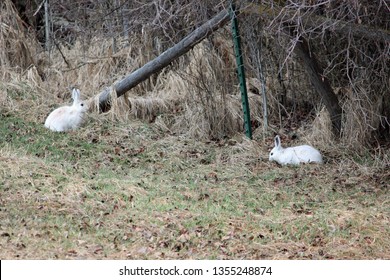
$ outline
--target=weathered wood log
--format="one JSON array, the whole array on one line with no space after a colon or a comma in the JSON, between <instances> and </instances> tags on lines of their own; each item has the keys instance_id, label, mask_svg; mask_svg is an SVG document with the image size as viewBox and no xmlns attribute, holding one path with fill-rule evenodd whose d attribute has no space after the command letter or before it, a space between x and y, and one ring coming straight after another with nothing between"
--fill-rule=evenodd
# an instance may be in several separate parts
<instances>
[{"instance_id":1,"label":"weathered wood log","mask_svg":"<svg viewBox=\"0 0 390 280\"><path fill-rule=\"evenodd\" d=\"M230 18L228 10L223 10L211 19L196 29L178 43L164 52L163 53L140 68L136 70L113 85L118 98L119 97L152 75L170 64L174 60L187 52L209 35L229 22ZM99 94L99 107L102 112L106 111L110 109L110 93L113 88L108 87Z\"/></svg>"}]
</instances>

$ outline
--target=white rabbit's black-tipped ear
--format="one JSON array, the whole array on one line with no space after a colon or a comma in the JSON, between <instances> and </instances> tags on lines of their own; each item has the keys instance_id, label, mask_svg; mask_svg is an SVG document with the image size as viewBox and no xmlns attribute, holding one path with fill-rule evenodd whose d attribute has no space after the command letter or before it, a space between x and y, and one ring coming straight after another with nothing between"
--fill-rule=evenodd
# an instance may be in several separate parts
<instances>
[{"instance_id":1,"label":"white rabbit's black-tipped ear","mask_svg":"<svg viewBox=\"0 0 390 280\"><path fill-rule=\"evenodd\" d=\"M280 147L281 143L279 135L276 135L274 139L275 143L275 147Z\"/></svg>"}]
</instances>

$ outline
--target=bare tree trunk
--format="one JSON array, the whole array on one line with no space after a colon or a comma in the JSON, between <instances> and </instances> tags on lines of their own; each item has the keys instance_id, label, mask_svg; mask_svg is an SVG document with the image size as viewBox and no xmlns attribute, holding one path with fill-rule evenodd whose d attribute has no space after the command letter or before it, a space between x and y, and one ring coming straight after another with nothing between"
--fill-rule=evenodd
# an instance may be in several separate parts
<instances>
[{"instance_id":1,"label":"bare tree trunk","mask_svg":"<svg viewBox=\"0 0 390 280\"><path fill-rule=\"evenodd\" d=\"M161 54L161 55L150 61L143 66L113 85L118 98L119 97L138 84L148 78L152 74L157 72L170 64L174 60L187 52L197 44L216 30L228 23L230 19L229 13L227 10L223 10L211 19L199 27L175 45ZM99 94L99 107L102 112L106 111L110 109L110 96L111 88L107 88Z\"/></svg>"},{"instance_id":2,"label":"bare tree trunk","mask_svg":"<svg viewBox=\"0 0 390 280\"><path fill-rule=\"evenodd\" d=\"M249 44L250 55L255 65L255 70L257 73L257 77L260 82L261 86L262 105L263 109L263 132L264 136L267 132L268 128L268 111L267 109L268 107L266 89L266 81L264 75L264 68L262 64L261 55L262 43L257 41L253 38L250 38L251 42Z\"/></svg>"},{"instance_id":3,"label":"bare tree trunk","mask_svg":"<svg viewBox=\"0 0 390 280\"><path fill-rule=\"evenodd\" d=\"M263 128L263 133L265 136L268 130L268 106L266 88L266 81L264 76L264 72L260 62L260 66L258 69L258 76L261 82L262 90L261 89L262 94L263 114L263 123L264 121ZM258 55L260 58L260 51Z\"/></svg>"},{"instance_id":4,"label":"bare tree trunk","mask_svg":"<svg viewBox=\"0 0 390 280\"><path fill-rule=\"evenodd\" d=\"M106 18L108 30L110 33L111 38L112 42L112 54L115 54L117 51L117 46L115 30L115 20L117 16L116 13L112 12L110 16ZM111 7L112 1L106 1L106 7L108 11L112 11L113 8ZM113 4L114 6L117 5L117 1L116 0Z\"/></svg>"},{"instance_id":5,"label":"bare tree trunk","mask_svg":"<svg viewBox=\"0 0 390 280\"><path fill-rule=\"evenodd\" d=\"M332 124L332 130L335 137L338 138L340 137L341 127L342 113L342 109L339 104L338 99L330 85L329 81L323 74L323 70L316 58L314 54L309 50L309 46L306 40L302 36L297 43L295 49L296 54L302 59L303 64L306 69L309 76L311 82L322 99L330 115L331 120Z\"/></svg>"},{"instance_id":6,"label":"bare tree trunk","mask_svg":"<svg viewBox=\"0 0 390 280\"><path fill-rule=\"evenodd\" d=\"M50 11L49 0L45 0L44 4L45 16L45 47L46 51L50 51L51 46L50 29Z\"/></svg>"},{"instance_id":7,"label":"bare tree trunk","mask_svg":"<svg viewBox=\"0 0 390 280\"><path fill-rule=\"evenodd\" d=\"M124 2L121 8L120 9L120 14L122 23L123 35L125 39L126 43L129 43L129 22L128 17L126 14L127 6L127 2Z\"/></svg>"}]
</instances>

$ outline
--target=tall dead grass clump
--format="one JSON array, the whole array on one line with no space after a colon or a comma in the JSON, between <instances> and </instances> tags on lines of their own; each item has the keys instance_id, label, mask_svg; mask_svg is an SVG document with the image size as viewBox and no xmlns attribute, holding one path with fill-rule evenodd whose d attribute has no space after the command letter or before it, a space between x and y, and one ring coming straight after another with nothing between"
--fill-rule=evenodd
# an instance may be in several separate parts
<instances>
[{"instance_id":1,"label":"tall dead grass clump","mask_svg":"<svg viewBox=\"0 0 390 280\"><path fill-rule=\"evenodd\" d=\"M45 76L56 86L50 90L51 97L58 103L58 97L64 100L70 98L69 90L65 90L71 86L77 86L85 96L91 97L97 94L105 86L109 86L140 67L147 62L146 57L151 57L151 53L155 53L154 49L149 49L149 44L141 40L139 34L134 34L129 42L118 39L116 44L117 50L113 51L111 39L100 36L95 36L89 40L88 44L81 39L76 39L71 46L58 45L57 48L51 51L49 66L45 70ZM149 91L153 91L159 82L156 74L131 90L131 94L135 96L143 96ZM123 110L118 109L113 112L120 118L124 119L128 115L129 103L124 96L117 101L113 99L112 102L120 102L116 105L124 105Z\"/></svg>"},{"instance_id":2,"label":"tall dead grass clump","mask_svg":"<svg viewBox=\"0 0 390 280\"><path fill-rule=\"evenodd\" d=\"M226 63L227 61L213 48L206 42L202 42L193 49L188 55L189 63L180 74L181 79L185 81L187 86L182 106L183 110L182 115L177 118L174 126L174 130L192 137L200 139L220 139L234 135L235 133L243 131L243 121L241 101L235 75L235 65ZM253 108L258 108L255 102L252 102ZM253 101L261 99L252 96ZM227 60L234 62L234 60Z\"/></svg>"},{"instance_id":3,"label":"tall dead grass clump","mask_svg":"<svg viewBox=\"0 0 390 280\"><path fill-rule=\"evenodd\" d=\"M332 125L329 113L324 106L320 109L316 109L317 113L313 121L309 127L303 127L299 129L301 133L305 135L311 143L316 144L316 143L321 144L324 146L329 146L330 143L334 142L334 137L332 131Z\"/></svg>"},{"instance_id":4,"label":"tall dead grass clump","mask_svg":"<svg viewBox=\"0 0 390 280\"><path fill-rule=\"evenodd\" d=\"M35 114L36 110L31 110L31 108L37 108L43 101L38 99L36 93L39 92L42 85L42 79L37 66L37 59L40 46L32 31L27 29L11 0L5 0L0 2L0 96L1 112L6 112L22 110L28 115Z\"/></svg>"},{"instance_id":5,"label":"tall dead grass clump","mask_svg":"<svg viewBox=\"0 0 390 280\"><path fill-rule=\"evenodd\" d=\"M28 119L35 120L42 118L42 113L41 109L46 106L45 91L43 88L43 82L41 77L38 72L37 68L34 65L22 72L16 71L12 69L2 69L3 73L6 72L7 78L0 80L0 110L2 113L6 113L10 112L15 113L23 111L23 115Z\"/></svg>"},{"instance_id":6,"label":"tall dead grass clump","mask_svg":"<svg viewBox=\"0 0 390 280\"><path fill-rule=\"evenodd\" d=\"M325 149L335 149L341 147L358 153L373 152L376 147L380 147L383 140L378 138L378 130L389 125L389 120L381 112L384 108L384 94L370 94L363 88L356 86L353 88L342 88L337 90L343 110L343 119L341 135L339 141L333 136L330 115L324 106L322 109L317 109L317 113L315 118L308 128L298 130L307 138Z\"/></svg>"},{"instance_id":7,"label":"tall dead grass clump","mask_svg":"<svg viewBox=\"0 0 390 280\"><path fill-rule=\"evenodd\" d=\"M385 95L369 93L366 87L356 86L347 91L347 95L343 101L344 122L343 123L343 139L348 146L357 148L372 145L375 141L379 140L374 138L377 134L377 130L382 126L389 125L390 120L381 114L382 110L383 110Z\"/></svg>"},{"instance_id":8,"label":"tall dead grass clump","mask_svg":"<svg viewBox=\"0 0 390 280\"><path fill-rule=\"evenodd\" d=\"M5 67L9 68L18 67L22 68L23 70L29 67L30 65L35 64L36 53L39 47L37 40L29 33L27 31L12 1L8 0L2 0L0 6L0 67Z\"/></svg>"},{"instance_id":9,"label":"tall dead grass clump","mask_svg":"<svg viewBox=\"0 0 390 280\"><path fill-rule=\"evenodd\" d=\"M320 148L321 150L333 155L346 153L346 151L360 155L366 155L370 153L376 165L383 166L388 166L389 159L388 155L388 146L382 145L385 140L378 138L379 135L378 130L383 129L389 125L389 120L381 113L385 107L385 93L381 94L368 93L366 89L358 86L352 88L346 88L338 89L339 95L343 110L343 119L341 135L339 141L333 136L330 116L327 110L323 106L318 112L310 126L299 130L310 143Z\"/></svg>"}]
</instances>

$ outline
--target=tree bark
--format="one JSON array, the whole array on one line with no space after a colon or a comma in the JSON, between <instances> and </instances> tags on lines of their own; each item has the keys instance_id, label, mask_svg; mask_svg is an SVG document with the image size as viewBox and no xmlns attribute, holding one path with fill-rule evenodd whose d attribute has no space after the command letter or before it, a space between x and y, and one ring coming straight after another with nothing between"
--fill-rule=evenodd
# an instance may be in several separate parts
<instances>
[{"instance_id":1,"label":"tree bark","mask_svg":"<svg viewBox=\"0 0 390 280\"><path fill-rule=\"evenodd\" d=\"M342 109L339 104L338 99L331 86L329 81L323 74L323 70L319 63L314 54L310 51L308 43L305 39L301 37L299 41L298 41L294 50L298 56L302 61L305 68L309 76L311 82L316 90L319 94L323 101L330 115L331 120L332 124L332 131L335 137L340 138L342 115Z\"/></svg>"},{"instance_id":2,"label":"tree bark","mask_svg":"<svg viewBox=\"0 0 390 280\"><path fill-rule=\"evenodd\" d=\"M50 7L49 0L45 0L44 4L45 16L45 50L49 52L51 48L51 44L50 27Z\"/></svg>"},{"instance_id":3,"label":"tree bark","mask_svg":"<svg viewBox=\"0 0 390 280\"><path fill-rule=\"evenodd\" d=\"M148 78L152 74L157 72L170 64L174 60L187 52L197 44L216 30L227 24L230 20L229 12L227 10L223 10L211 19L199 27L174 46L164 52L159 56L147 63L143 66L122 79L111 87L104 89L99 95L99 107L102 112L110 110L110 93L113 87L115 90L118 98L129 90Z\"/></svg>"}]
</instances>

